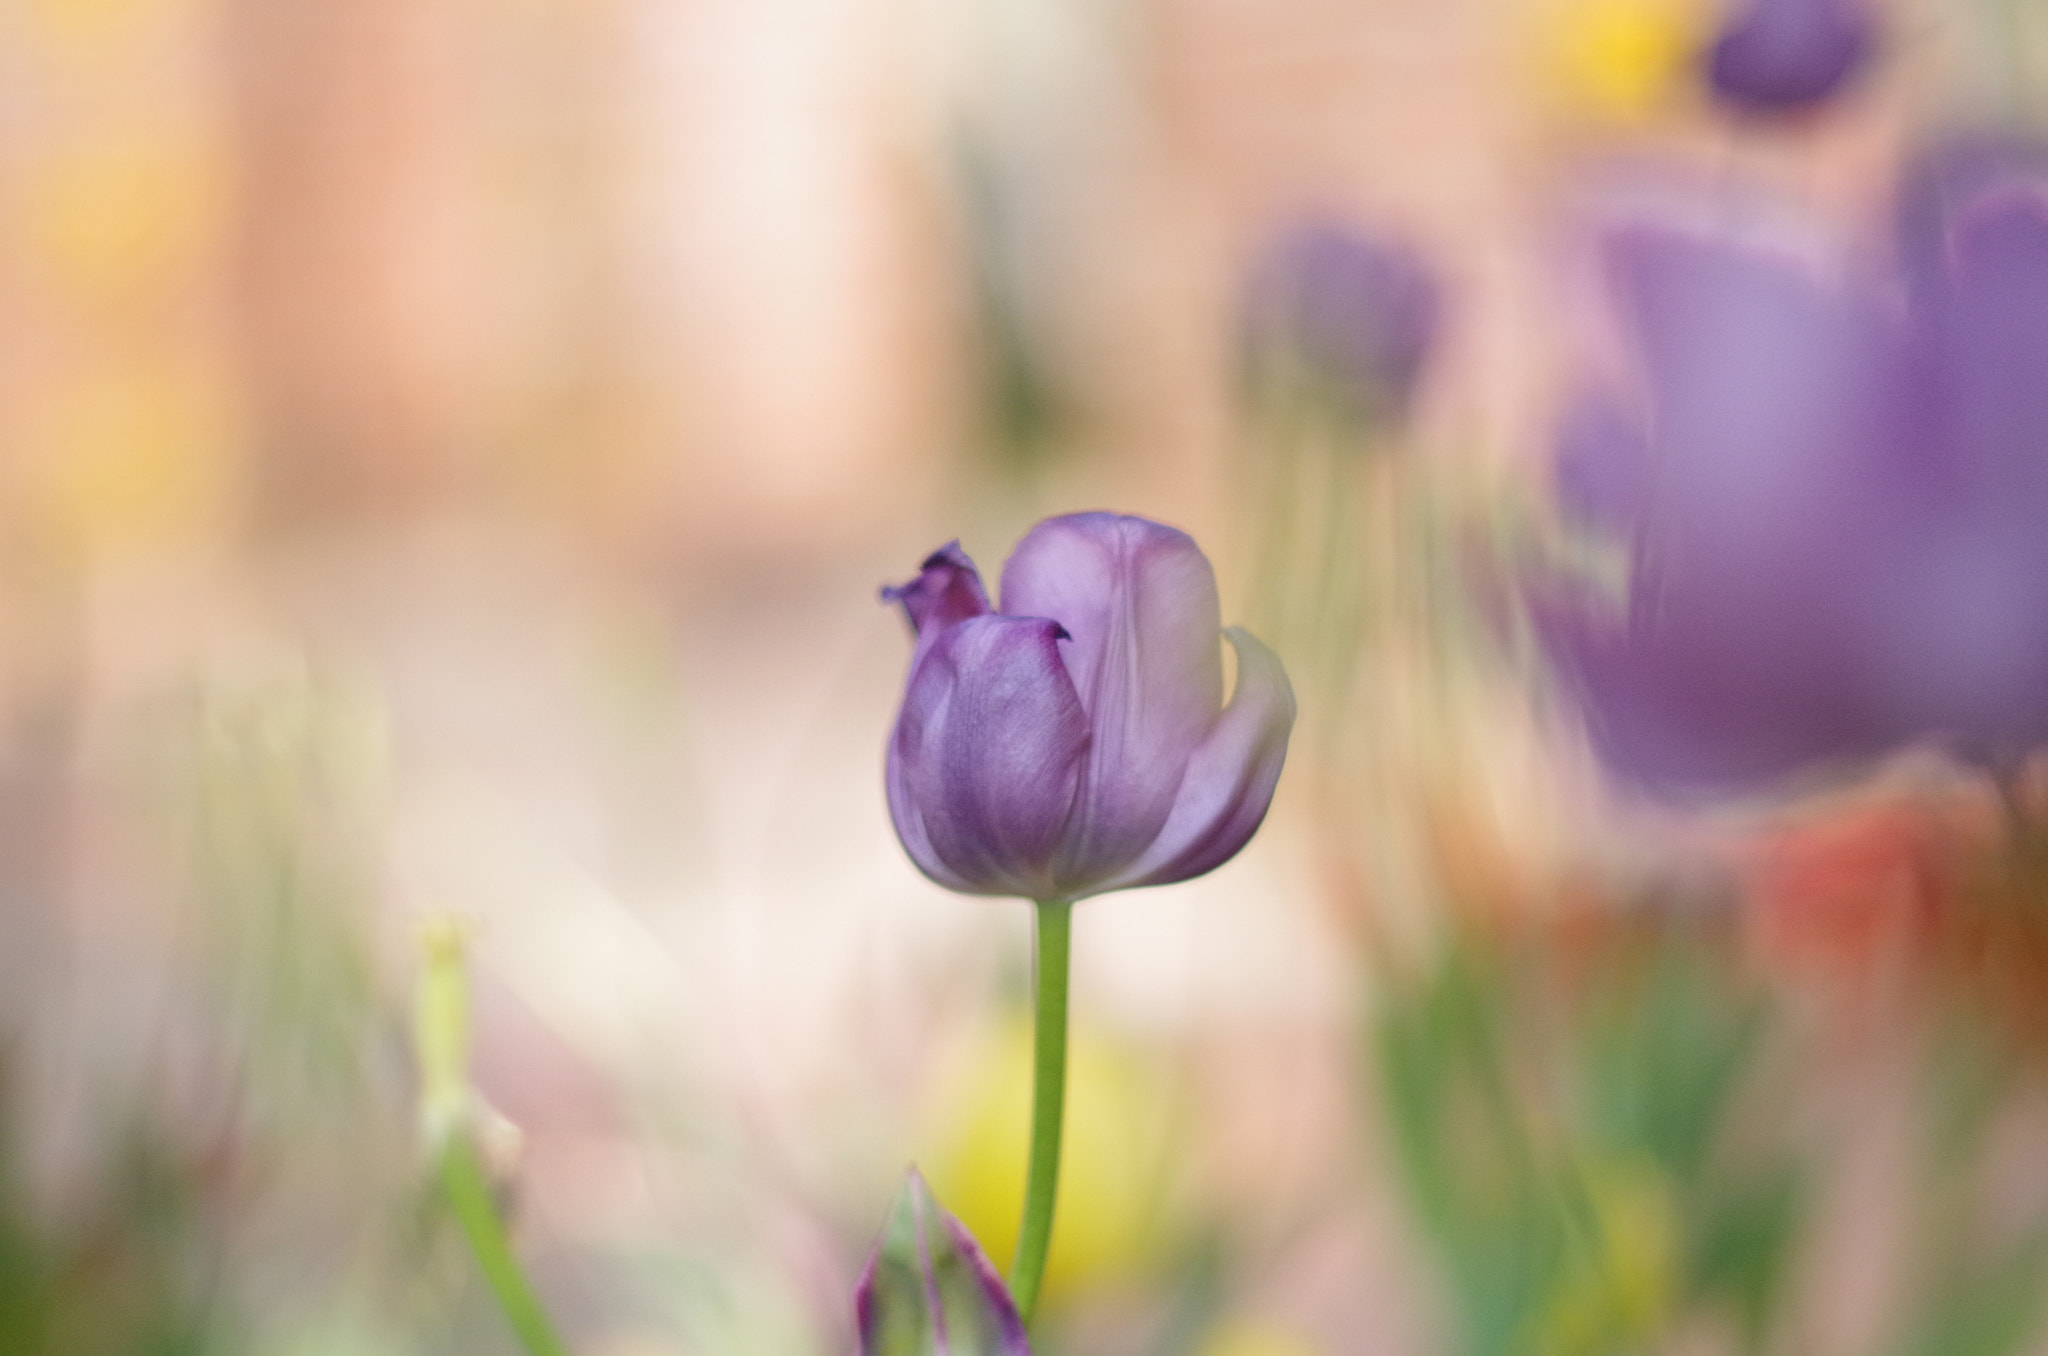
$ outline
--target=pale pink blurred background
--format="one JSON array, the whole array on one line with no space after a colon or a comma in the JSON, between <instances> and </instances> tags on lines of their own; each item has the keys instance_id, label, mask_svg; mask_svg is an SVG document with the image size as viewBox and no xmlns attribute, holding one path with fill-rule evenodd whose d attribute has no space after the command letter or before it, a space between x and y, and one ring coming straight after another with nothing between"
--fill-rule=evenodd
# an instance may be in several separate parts
<instances>
[{"instance_id":1,"label":"pale pink blurred background","mask_svg":"<svg viewBox=\"0 0 2048 1356\"><path fill-rule=\"evenodd\" d=\"M1570 224L1601 193L1748 175L1865 239L1907 132L1978 99L1991 40L1962 0L1893 5L1886 61L1844 110L1784 138L1750 137L1712 117L1679 62L1717 11L1685 0L505 0L22 0L0 18L0 998L27 1076L33 1190L51 1213L92 1196L94 1127L131 1096L226 1175L216 1241L264 1350L453 1350L421 1316L454 1281L380 1261L413 1168L405 1025L421 919L448 912L476 922L480 1087L525 1136L517 1173L521 1239L590 1356L845 1350L845 1290L905 1159L920 1155L971 1194L957 1125L1019 1002L1029 939L1021 906L951 897L920 879L895 845L880 795L880 754L908 648L874 591L955 535L989 567L1039 515L1102 506L1180 523L1211 548L1233 620L1259 536L1244 507L1233 327L1243 266L1268 230L1303 209L1356 218L1424 250L1445 279L1449 318L1408 443L1434 493L1471 505L1526 497L1575 323L1559 282ZM1099 1272L1140 1295L1173 1226L1223 1219L1247 1242L1232 1356L1424 1350L1432 1319L1387 1186L1362 1167L1353 1060L1366 950L1419 936L1461 869L1540 909L1642 842L1604 817L1585 768L1500 671L1449 694L1451 737L1433 743L1386 717L1380 774L1347 785L1305 751L1245 857L1199 883L1089 903L1078 926L1077 1030L1107 1070L1076 1094L1136 1099L1107 1129L1107 1163L1165 1164L1157 1190L1100 1224ZM988 278L1008 297L1057 417L1019 448L989 413ZM1109 1353L1123 1304L1113 1283L1099 1303ZM287 906L249 885L301 870Z\"/></svg>"}]
</instances>

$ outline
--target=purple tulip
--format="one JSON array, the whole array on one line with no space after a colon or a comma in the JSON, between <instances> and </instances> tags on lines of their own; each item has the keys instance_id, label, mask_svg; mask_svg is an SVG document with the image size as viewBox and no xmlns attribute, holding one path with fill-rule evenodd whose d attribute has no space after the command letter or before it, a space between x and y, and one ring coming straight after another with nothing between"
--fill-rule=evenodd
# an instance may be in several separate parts
<instances>
[{"instance_id":1,"label":"purple tulip","mask_svg":"<svg viewBox=\"0 0 2048 1356\"><path fill-rule=\"evenodd\" d=\"M1727 25L1706 56L1706 75L1716 97L1735 108L1751 113L1780 114L1805 110L1829 98L1866 64L1875 50L1874 21L1863 0L1754 0Z\"/></svg>"},{"instance_id":2,"label":"purple tulip","mask_svg":"<svg viewBox=\"0 0 2048 1356\"><path fill-rule=\"evenodd\" d=\"M1558 434L1554 479L1559 504L1571 522L1600 532L1626 536L1632 532L1649 506L1651 468L1646 433L1610 402L1589 393L1570 404Z\"/></svg>"},{"instance_id":3,"label":"purple tulip","mask_svg":"<svg viewBox=\"0 0 2048 1356\"><path fill-rule=\"evenodd\" d=\"M856 1289L855 1304L860 1356L1029 1356L1030 1348L1023 1323L1005 1285L970 1232L934 1199L920 1174L911 1169Z\"/></svg>"},{"instance_id":4,"label":"purple tulip","mask_svg":"<svg viewBox=\"0 0 2048 1356\"><path fill-rule=\"evenodd\" d=\"M1943 263L1916 291L1915 333L1927 375L1927 432L1912 461L1915 501L1907 547L1888 558L1885 577L1895 603L1882 614L1878 662L1884 693L1904 719L1979 761L2009 763L2048 740L2048 184L2011 180L1981 193L1947 222Z\"/></svg>"},{"instance_id":5,"label":"purple tulip","mask_svg":"<svg viewBox=\"0 0 2048 1356\"><path fill-rule=\"evenodd\" d=\"M896 831L912 859L932 880L961 892L1058 900L1188 879L1224 863L1248 841L1264 817L1280 772L1295 711L1293 692L1278 658L1242 629L1223 630L1210 562L1186 534L1141 518L1088 513L1045 520L1024 538L1003 568L1001 613L992 609L974 566L954 543L930 555L917 578L882 595L902 605L916 633L916 648L887 758L887 793ZM1224 706L1219 634L1231 640L1239 660L1235 692Z\"/></svg>"},{"instance_id":6,"label":"purple tulip","mask_svg":"<svg viewBox=\"0 0 2048 1356\"><path fill-rule=\"evenodd\" d=\"M2048 144L2004 129L1973 129L1946 133L1911 156L1900 177L1894 214L1899 256L1916 309L1924 310L1947 285L1953 262L1951 251L1953 228L1970 207L1989 193L2048 174Z\"/></svg>"},{"instance_id":7,"label":"purple tulip","mask_svg":"<svg viewBox=\"0 0 2048 1356\"><path fill-rule=\"evenodd\" d=\"M1756 788L1800 771L1878 753L1895 734L1868 690L1867 622L1879 599L1876 563L1897 539L1899 441L1913 426L1910 376L1897 328L1872 298L1824 285L1788 260L1662 229L1640 228L1615 234L1605 253L1624 329L1640 358L1642 419L1628 419L1616 405L1589 398L1567 419L1558 466L1560 494L1577 517L1624 537L1632 564L1627 600L1618 611L1567 587L1542 590L1534 608L1539 632L1566 688L1577 698L1597 753L1625 781L1670 793Z\"/></svg>"},{"instance_id":8,"label":"purple tulip","mask_svg":"<svg viewBox=\"0 0 2048 1356\"><path fill-rule=\"evenodd\" d=\"M1441 303L1437 284L1418 257L1407 250L1324 220L1298 224L1275 239L1251 271L1246 294L1245 337L1255 372L1272 363L1342 401L1352 413L1368 418L1403 416L1410 403L1439 328Z\"/></svg>"}]
</instances>

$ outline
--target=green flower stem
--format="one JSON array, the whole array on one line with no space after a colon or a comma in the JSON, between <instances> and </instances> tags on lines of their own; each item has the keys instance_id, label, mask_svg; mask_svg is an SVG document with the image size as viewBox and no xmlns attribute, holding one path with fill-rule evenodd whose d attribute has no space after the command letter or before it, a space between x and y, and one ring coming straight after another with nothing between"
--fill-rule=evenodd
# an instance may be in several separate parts
<instances>
[{"instance_id":1,"label":"green flower stem","mask_svg":"<svg viewBox=\"0 0 2048 1356\"><path fill-rule=\"evenodd\" d=\"M524 1273L509 1242L474 1143L465 1130L450 1134L442 1151L441 1174L447 1195L483 1274L500 1307L529 1356L569 1356L569 1350L554 1329L536 1292Z\"/></svg>"},{"instance_id":2,"label":"green flower stem","mask_svg":"<svg viewBox=\"0 0 2048 1356\"><path fill-rule=\"evenodd\" d=\"M1061 1152L1065 1091L1071 901L1037 901L1036 908L1037 950L1032 1129L1024 1208L1009 1286L1020 1317L1028 1324L1036 1306L1052 1234Z\"/></svg>"}]
</instances>

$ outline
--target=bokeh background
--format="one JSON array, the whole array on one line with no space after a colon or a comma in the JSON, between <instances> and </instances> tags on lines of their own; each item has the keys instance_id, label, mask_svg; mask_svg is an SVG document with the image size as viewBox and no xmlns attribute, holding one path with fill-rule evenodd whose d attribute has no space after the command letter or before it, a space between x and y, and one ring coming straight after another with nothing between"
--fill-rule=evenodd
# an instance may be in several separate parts
<instances>
[{"instance_id":1,"label":"bokeh background","mask_svg":"<svg viewBox=\"0 0 2048 1356\"><path fill-rule=\"evenodd\" d=\"M920 878L894 842L879 778L909 642L875 592L954 536L989 570L1041 515L1103 506L1187 527L1216 561L1226 607L1287 659L1303 712L1272 816L1244 856L1199 882L1090 901L1078 912L1069 1170L1040 1347L1073 1356L1736 1352L1965 1356L2048 1350L2048 1109L2041 1080L2048 937L2005 882L1996 798L1970 773L1925 750L1812 794L1674 807L1622 790L1588 753L1516 621L1515 561L1571 547L1549 506L1550 451L1569 373L1592 350L1582 233L1614 204L1710 203L1879 251L1906 159L1953 128L2021 136L2048 95L2048 16L2018 0L1899 0L1870 9L1876 51L1840 90L1793 117L1757 117L1715 101L1700 56L1731 15L1710 0L18 0L0 14L0 1349L10 1353L490 1354L514 1348L433 1188L409 1025L430 920L461 920L474 978L475 1088L494 1110L491 1159L520 1251L574 1349L586 1356L803 1356L852 1350L851 1288L908 1161L1003 1259L1022 1187L1030 942L1023 904L951 896ZM1270 272L1303 230L1356 234L1427 274L1401 377L1357 409L1272 357L1260 307L1306 305Z\"/></svg>"}]
</instances>

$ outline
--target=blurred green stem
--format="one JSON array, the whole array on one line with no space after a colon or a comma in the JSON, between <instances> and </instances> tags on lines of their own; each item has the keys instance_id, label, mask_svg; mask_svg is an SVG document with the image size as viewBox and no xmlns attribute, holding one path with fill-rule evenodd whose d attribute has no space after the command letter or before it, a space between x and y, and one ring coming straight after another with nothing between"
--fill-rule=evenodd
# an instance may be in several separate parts
<instances>
[{"instance_id":1,"label":"blurred green stem","mask_svg":"<svg viewBox=\"0 0 2048 1356\"><path fill-rule=\"evenodd\" d=\"M1051 1240L1060 1164L1065 1089L1071 901L1037 901L1036 906L1037 952L1032 1125L1024 1208L1009 1285L1021 1319L1028 1324L1036 1306Z\"/></svg>"},{"instance_id":2,"label":"blurred green stem","mask_svg":"<svg viewBox=\"0 0 2048 1356\"><path fill-rule=\"evenodd\" d=\"M529 1356L569 1356L569 1349L555 1331L538 1296L520 1266L507 1237L476 1147L468 1133L459 1131L448 1138L441 1157L441 1177L450 1202L492 1293Z\"/></svg>"},{"instance_id":3,"label":"blurred green stem","mask_svg":"<svg viewBox=\"0 0 2048 1356\"><path fill-rule=\"evenodd\" d=\"M476 1141L478 1103L468 1081L470 1000L466 967L467 929L458 921L443 918L430 921L422 935L425 964L415 1000L415 1051L421 1072L423 1121L447 1198L495 1299L529 1356L569 1356L510 1245Z\"/></svg>"}]
</instances>

